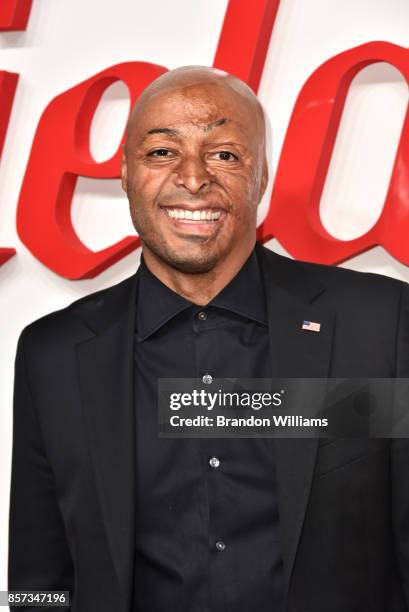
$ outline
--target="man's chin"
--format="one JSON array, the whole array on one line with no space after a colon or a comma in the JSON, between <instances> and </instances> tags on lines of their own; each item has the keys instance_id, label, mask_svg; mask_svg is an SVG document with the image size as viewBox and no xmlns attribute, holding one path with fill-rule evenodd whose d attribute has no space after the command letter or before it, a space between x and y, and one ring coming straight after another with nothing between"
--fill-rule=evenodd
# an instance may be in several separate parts
<instances>
[{"instance_id":1,"label":"man's chin","mask_svg":"<svg viewBox=\"0 0 409 612\"><path fill-rule=\"evenodd\" d=\"M214 244L212 249L209 245L204 245L202 240L194 241L195 244L172 245L163 240L161 243L148 241L145 236L142 241L145 247L149 249L154 256L168 266L178 271L188 274L204 274L210 272L216 265L220 257L219 249Z\"/></svg>"},{"instance_id":2,"label":"man's chin","mask_svg":"<svg viewBox=\"0 0 409 612\"><path fill-rule=\"evenodd\" d=\"M215 257L199 258L191 258L171 257L167 258L166 263L176 270L177 270L186 274L202 274L210 272L214 267L217 263L218 257L214 256Z\"/></svg>"},{"instance_id":3,"label":"man's chin","mask_svg":"<svg viewBox=\"0 0 409 612\"><path fill-rule=\"evenodd\" d=\"M211 252L200 249L198 249L194 252L187 250L172 249L162 253L157 253L164 263L176 270L188 274L204 274L210 272L214 267L219 259L219 255L217 251L211 253Z\"/></svg>"}]
</instances>

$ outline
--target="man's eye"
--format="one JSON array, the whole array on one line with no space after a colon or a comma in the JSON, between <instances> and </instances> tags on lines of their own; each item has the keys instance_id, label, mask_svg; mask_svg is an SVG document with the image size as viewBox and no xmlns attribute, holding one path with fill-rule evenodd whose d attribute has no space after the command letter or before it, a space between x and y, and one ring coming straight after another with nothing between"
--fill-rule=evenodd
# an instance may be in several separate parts
<instances>
[{"instance_id":1,"label":"man's eye","mask_svg":"<svg viewBox=\"0 0 409 612\"><path fill-rule=\"evenodd\" d=\"M228 151L220 151L216 153L216 155L220 161L235 161L239 158L237 156L232 153Z\"/></svg>"},{"instance_id":2,"label":"man's eye","mask_svg":"<svg viewBox=\"0 0 409 612\"><path fill-rule=\"evenodd\" d=\"M156 149L148 154L149 156L158 157L164 157L169 156L167 155L171 153L169 150L165 149Z\"/></svg>"}]
</instances>

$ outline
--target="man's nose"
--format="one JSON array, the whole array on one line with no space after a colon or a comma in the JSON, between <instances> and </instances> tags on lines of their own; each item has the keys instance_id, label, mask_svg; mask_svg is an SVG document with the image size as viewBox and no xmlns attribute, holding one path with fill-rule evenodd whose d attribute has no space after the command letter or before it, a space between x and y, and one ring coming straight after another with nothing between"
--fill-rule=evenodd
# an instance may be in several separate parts
<instances>
[{"instance_id":1,"label":"man's nose","mask_svg":"<svg viewBox=\"0 0 409 612\"><path fill-rule=\"evenodd\" d=\"M175 184L179 187L183 187L192 193L198 193L199 191L203 191L207 189L211 182L211 178L209 174L204 161L199 156L190 156L190 157L182 159L175 170Z\"/></svg>"}]
</instances>

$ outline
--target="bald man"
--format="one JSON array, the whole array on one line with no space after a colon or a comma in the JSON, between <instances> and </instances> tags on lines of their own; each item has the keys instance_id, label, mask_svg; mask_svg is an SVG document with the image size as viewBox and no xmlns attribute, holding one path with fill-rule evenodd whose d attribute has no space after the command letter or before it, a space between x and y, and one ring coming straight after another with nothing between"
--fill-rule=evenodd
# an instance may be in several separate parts
<instances>
[{"instance_id":1,"label":"bald man","mask_svg":"<svg viewBox=\"0 0 409 612\"><path fill-rule=\"evenodd\" d=\"M254 93L237 78L210 68L186 67L163 74L143 92L129 116L122 165L122 185L127 194L133 223L142 243L141 264L135 274L119 284L86 297L25 327L19 339L15 367L14 424L10 520L9 590L70 590L70 605L57 610L115 612L404 612L409 610L409 491L408 480L409 452L406 440L329 438L159 438L157 400L159 378L244 378L407 377L409 370L408 285L390 278L290 260L274 253L256 242L256 211L267 185L264 114Z\"/></svg>"}]
</instances>

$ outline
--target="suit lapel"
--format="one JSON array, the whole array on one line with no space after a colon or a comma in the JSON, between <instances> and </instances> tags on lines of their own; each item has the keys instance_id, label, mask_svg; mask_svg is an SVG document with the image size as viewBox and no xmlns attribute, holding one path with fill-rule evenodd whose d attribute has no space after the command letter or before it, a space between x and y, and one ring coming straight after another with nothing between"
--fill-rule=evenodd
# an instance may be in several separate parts
<instances>
[{"instance_id":1,"label":"suit lapel","mask_svg":"<svg viewBox=\"0 0 409 612\"><path fill-rule=\"evenodd\" d=\"M95 477L110 548L119 583L124 599L124 611L129 605L133 575L135 488L134 451L135 444L133 398L133 348L136 290L136 274L102 294L102 299L97 293L94 302L85 302L84 308L78 307L76 313L89 327L89 337L76 345L83 412L88 435Z\"/></svg>"},{"instance_id":2,"label":"suit lapel","mask_svg":"<svg viewBox=\"0 0 409 612\"><path fill-rule=\"evenodd\" d=\"M266 295L269 320L270 346L272 365L272 378L327 378L329 371L334 320L334 313L327 309L321 308L312 302L325 292L325 288L308 269L300 264L276 254L257 243L256 249L261 267ZM286 585L286 591L288 590L311 488L318 443L318 438L278 438L273 440L275 449L283 556ZM301 330L303 319L322 323L320 333Z\"/></svg>"}]
</instances>

